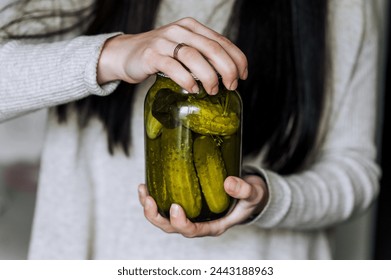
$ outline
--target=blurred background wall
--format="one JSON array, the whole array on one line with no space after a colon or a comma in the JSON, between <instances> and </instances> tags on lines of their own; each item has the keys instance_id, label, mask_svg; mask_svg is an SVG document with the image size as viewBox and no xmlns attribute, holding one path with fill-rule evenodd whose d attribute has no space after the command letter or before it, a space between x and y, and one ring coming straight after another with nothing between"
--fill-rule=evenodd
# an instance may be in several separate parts
<instances>
[{"instance_id":1,"label":"blurred background wall","mask_svg":"<svg viewBox=\"0 0 391 280\"><path fill-rule=\"evenodd\" d=\"M40 154L44 137L46 117L47 117L46 110L42 110L0 124L0 259L26 259L35 202L36 186L38 175Z\"/></svg>"},{"instance_id":2,"label":"blurred background wall","mask_svg":"<svg viewBox=\"0 0 391 280\"><path fill-rule=\"evenodd\" d=\"M384 229L387 225L385 223L385 216L391 221L391 208L386 205L385 191L389 192L387 184L384 184L384 169L383 171L380 198L366 214L349 221L338 227L336 231L337 241L335 245L336 249L336 259L378 259L380 251L384 251L384 245L386 241L391 242L391 230L386 238ZM387 160L386 153L384 137L385 137L384 131L390 127L390 121L386 121L385 107L386 108L385 98L390 90L389 84L391 80L387 79L390 74L389 63L391 55L389 42L390 26L390 14L391 6L388 0L371 0L376 7L377 17L381 35L379 39L380 52L378 64L379 72L378 89L380 93L380 97L378 103L379 112L378 113L378 130L377 141L379 149L379 153L378 160L382 168L384 168L384 161ZM391 260L391 250L382 257ZM388 201L391 201L391 195L388 193ZM387 227L391 227L391 223L389 222Z\"/></svg>"}]
</instances>

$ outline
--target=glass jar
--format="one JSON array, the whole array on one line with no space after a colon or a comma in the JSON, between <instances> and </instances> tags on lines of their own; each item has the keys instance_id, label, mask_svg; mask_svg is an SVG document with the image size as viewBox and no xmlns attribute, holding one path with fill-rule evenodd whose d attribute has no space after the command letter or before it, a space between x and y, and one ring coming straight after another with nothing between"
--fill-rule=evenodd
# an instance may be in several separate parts
<instances>
[{"instance_id":1,"label":"glass jar","mask_svg":"<svg viewBox=\"0 0 391 280\"><path fill-rule=\"evenodd\" d=\"M200 93L192 94L186 91L164 74L158 72L155 82L149 90L145 99L144 110L145 140L146 172L146 181L149 193L156 201L160 213L168 218L171 204L176 203L182 206L188 218L193 222L197 222L213 220L225 216L233 207L235 200L225 192L223 184L226 176L241 176L242 102L238 92L227 90L220 81L219 94L211 96L206 93L199 81Z\"/></svg>"}]
</instances>

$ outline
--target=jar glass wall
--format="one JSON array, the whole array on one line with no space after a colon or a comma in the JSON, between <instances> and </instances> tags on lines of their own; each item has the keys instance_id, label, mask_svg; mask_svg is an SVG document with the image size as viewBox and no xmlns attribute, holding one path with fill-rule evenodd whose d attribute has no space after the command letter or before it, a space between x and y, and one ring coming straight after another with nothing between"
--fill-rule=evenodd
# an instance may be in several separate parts
<instances>
[{"instance_id":1,"label":"jar glass wall","mask_svg":"<svg viewBox=\"0 0 391 280\"><path fill-rule=\"evenodd\" d=\"M151 196L155 199L160 213L165 217L169 217L169 209L172 203L176 203L182 206L188 218L195 222L213 220L224 216L231 210L235 202L224 190L223 182L227 176L240 176L241 171L242 103L239 94L235 91L229 91L220 83L219 94L211 96L207 94L199 83L201 93L195 94L188 93L168 77L159 72L146 97L144 107L145 135L146 177L147 186Z\"/></svg>"}]
</instances>

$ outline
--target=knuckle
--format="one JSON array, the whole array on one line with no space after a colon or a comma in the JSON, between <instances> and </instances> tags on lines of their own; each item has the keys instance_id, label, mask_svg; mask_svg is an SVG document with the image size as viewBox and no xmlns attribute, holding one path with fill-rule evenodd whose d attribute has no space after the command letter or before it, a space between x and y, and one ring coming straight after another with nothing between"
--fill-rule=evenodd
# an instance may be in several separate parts
<instances>
[{"instance_id":1,"label":"knuckle","mask_svg":"<svg viewBox=\"0 0 391 280\"><path fill-rule=\"evenodd\" d=\"M247 65L248 63L247 56L242 52L240 52L240 60L242 64L243 67Z\"/></svg>"},{"instance_id":2,"label":"knuckle","mask_svg":"<svg viewBox=\"0 0 391 280\"><path fill-rule=\"evenodd\" d=\"M231 40L225 36L224 36L221 34L217 33L217 35L218 41L222 43L222 44L229 45L233 44Z\"/></svg>"},{"instance_id":3,"label":"knuckle","mask_svg":"<svg viewBox=\"0 0 391 280\"><path fill-rule=\"evenodd\" d=\"M207 86L208 85L212 88L217 87L219 85L219 81L217 76L218 75L212 72L210 73L205 75L202 79L203 85Z\"/></svg>"},{"instance_id":4,"label":"knuckle","mask_svg":"<svg viewBox=\"0 0 391 280\"><path fill-rule=\"evenodd\" d=\"M193 26L199 23L198 22L198 21L191 17L185 17L181 19L178 21L185 25L189 25Z\"/></svg>"},{"instance_id":5,"label":"knuckle","mask_svg":"<svg viewBox=\"0 0 391 280\"><path fill-rule=\"evenodd\" d=\"M189 79L178 77L178 79L181 79L177 82L184 88L192 88L195 84L195 83L194 79L190 78Z\"/></svg>"},{"instance_id":6,"label":"knuckle","mask_svg":"<svg viewBox=\"0 0 391 280\"><path fill-rule=\"evenodd\" d=\"M152 47L148 46L149 47L146 47L142 53L142 55L147 62L148 60L148 62L152 60L152 62L154 58L156 54L156 53L154 49Z\"/></svg>"},{"instance_id":7,"label":"knuckle","mask_svg":"<svg viewBox=\"0 0 391 280\"><path fill-rule=\"evenodd\" d=\"M163 228L162 230L166 233L170 234L175 233L177 232L173 229L171 228Z\"/></svg>"},{"instance_id":8,"label":"knuckle","mask_svg":"<svg viewBox=\"0 0 391 280\"><path fill-rule=\"evenodd\" d=\"M167 26L164 31L165 35L169 37L170 38L174 38L178 36L178 34L181 34L183 30L183 27L180 25L176 23L174 23Z\"/></svg>"},{"instance_id":9,"label":"knuckle","mask_svg":"<svg viewBox=\"0 0 391 280\"><path fill-rule=\"evenodd\" d=\"M227 228L223 223L220 219L220 222L218 223L216 227L215 226L211 232L213 236L221 236L227 229Z\"/></svg>"},{"instance_id":10,"label":"knuckle","mask_svg":"<svg viewBox=\"0 0 391 280\"><path fill-rule=\"evenodd\" d=\"M160 59L155 58L157 59L151 57L149 63L149 65L154 65L153 69L157 71L161 71L164 73L168 75L170 75L170 69L174 69L177 63L168 57L160 57Z\"/></svg>"},{"instance_id":11,"label":"knuckle","mask_svg":"<svg viewBox=\"0 0 391 280\"><path fill-rule=\"evenodd\" d=\"M163 56L165 57L162 57L159 61L159 66L163 68L163 67L167 68L172 69L176 67L176 61L172 59L169 57Z\"/></svg>"},{"instance_id":12,"label":"knuckle","mask_svg":"<svg viewBox=\"0 0 391 280\"><path fill-rule=\"evenodd\" d=\"M167 39L162 36L155 36L152 42L152 44L153 48L158 50L163 46L167 44Z\"/></svg>"},{"instance_id":13,"label":"knuckle","mask_svg":"<svg viewBox=\"0 0 391 280\"><path fill-rule=\"evenodd\" d=\"M195 238L195 236L196 236L194 232L185 232L187 233L182 233L183 236L187 238Z\"/></svg>"},{"instance_id":14,"label":"knuckle","mask_svg":"<svg viewBox=\"0 0 391 280\"><path fill-rule=\"evenodd\" d=\"M158 224L156 223L156 219L148 212L144 211L144 215L149 222L154 225Z\"/></svg>"},{"instance_id":15,"label":"knuckle","mask_svg":"<svg viewBox=\"0 0 391 280\"><path fill-rule=\"evenodd\" d=\"M232 61L227 60L225 61L224 62L224 67L221 67L220 72L220 74L225 81L233 81L238 78L239 74L237 65Z\"/></svg>"},{"instance_id":16,"label":"knuckle","mask_svg":"<svg viewBox=\"0 0 391 280\"><path fill-rule=\"evenodd\" d=\"M226 69L226 73L225 71L224 76L225 80L232 81L233 81L238 78L238 73L237 69L235 65L231 65L231 66L224 68Z\"/></svg>"},{"instance_id":17,"label":"knuckle","mask_svg":"<svg viewBox=\"0 0 391 280\"><path fill-rule=\"evenodd\" d=\"M251 187L252 186L246 183L243 183L241 190L242 194L244 198L249 198L253 196L254 192L253 188Z\"/></svg>"},{"instance_id":18,"label":"knuckle","mask_svg":"<svg viewBox=\"0 0 391 280\"><path fill-rule=\"evenodd\" d=\"M220 228L222 229L217 229L213 234L213 236L220 236L227 230Z\"/></svg>"},{"instance_id":19,"label":"knuckle","mask_svg":"<svg viewBox=\"0 0 391 280\"><path fill-rule=\"evenodd\" d=\"M207 42L207 46L211 55L216 55L220 53L221 53L222 46L216 41L214 40L210 40Z\"/></svg>"}]
</instances>

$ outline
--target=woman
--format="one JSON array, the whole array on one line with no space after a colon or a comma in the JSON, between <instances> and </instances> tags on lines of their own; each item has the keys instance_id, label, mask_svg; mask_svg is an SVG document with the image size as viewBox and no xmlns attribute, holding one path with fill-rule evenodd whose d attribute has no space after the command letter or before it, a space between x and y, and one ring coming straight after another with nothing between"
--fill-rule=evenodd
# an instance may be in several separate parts
<instances>
[{"instance_id":1,"label":"woman","mask_svg":"<svg viewBox=\"0 0 391 280\"><path fill-rule=\"evenodd\" d=\"M332 259L332 243L328 229L367 209L377 195L379 170L375 162L376 151L374 143L376 104L376 31L369 1L268 1L258 10L252 1L115 1L96 1L96 7L89 1L55 1L50 4L38 1L13 1L2 9L1 75L1 119L7 119L32 110L63 104L67 105L51 109L44 152L29 258L159 259L202 258L277 259ZM153 80L150 76L159 71L164 72L189 92L197 92L196 83L181 62L198 77L209 94L216 94L217 80L215 70L221 74L224 85L231 90L238 86L244 102L244 178L228 177L225 182L225 190L240 201L230 215L215 222L194 224L185 219L182 209L177 205L171 206L171 220L158 216L155 202L147 194L145 185L135 186L144 181L143 126L142 106L145 93ZM238 47L218 34L225 33ZM174 49L181 43L187 44L174 54ZM138 195L144 210L144 217L137 200ZM219 237L187 238L182 237L215 236Z\"/></svg>"}]
</instances>

